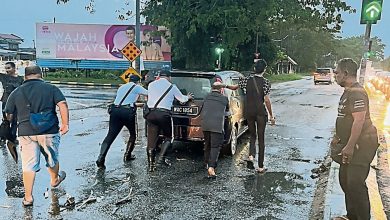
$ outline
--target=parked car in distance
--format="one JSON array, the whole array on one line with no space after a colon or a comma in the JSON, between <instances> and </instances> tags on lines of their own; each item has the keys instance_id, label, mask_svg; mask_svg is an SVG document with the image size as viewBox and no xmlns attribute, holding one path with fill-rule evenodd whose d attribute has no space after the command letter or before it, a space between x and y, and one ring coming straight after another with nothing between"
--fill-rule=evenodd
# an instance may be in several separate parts
<instances>
[{"instance_id":1,"label":"parked car in distance","mask_svg":"<svg viewBox=\"0 0 390 220\"><path fill-rule=\"evenodd\" d=\"M334 72L332 68L317 68L313 75L314 75L314 83L315 85L321 82L324 82L329 84L329 85L333 83L335 80Z\"/></svg>"},{"instance_id":2,"label":"parked car in distance","mask_svg":"<svg viewBox=\"0 0 390 220\"><path fill-rule=\"evenodd\" d=\"M172 109L173 131L174 139L179 141L190 142L203 142L204 140L203 133L201 127L201 120L200 115L203 105L203 100L211 91L211 84L217 80L229 85L238 84L240 77L243 77L241 73L234 71L211 72L185 71L173 70L171 78L173 83L180 89L183 94L193 93L194 99L187 103L175 102ZM227 89L223 89L223 93L228 97L230 106L231 116L225 118L225 146L223 150L226 153L233 155L236 153L237 143L238 138L247 130L247 126L243 117L244 94L242 90L240 89L234 91Z\"/></svg>"}]
</instances>

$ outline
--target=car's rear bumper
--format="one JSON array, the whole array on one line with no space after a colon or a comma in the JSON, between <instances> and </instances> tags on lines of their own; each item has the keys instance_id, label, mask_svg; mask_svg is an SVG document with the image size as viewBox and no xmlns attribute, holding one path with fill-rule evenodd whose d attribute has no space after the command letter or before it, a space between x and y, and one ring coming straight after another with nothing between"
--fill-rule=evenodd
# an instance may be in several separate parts
<instances>
[{"instance_id":1,"label":"car's rear bumper","mask_svg":"<svg viewBox=\"0 0 390 220\"><path fill-rule=\"evenodd\" d=\"M199 126L179 125L174 125L173 128L173 135L175 140L184 141L203 141L204 139L203 133L201 127Z\"/></svg>"},{"instance_id":2,"label":"car's rear bumper","mask_svg":"<svg viewBox=\"0 0 390 220\"><path fill-rule=\"evenodd\" d=\"M314 77L314 81L319 82L327 82L332 81L332 78L330 77Z\"/></svg>"}]
</instances>

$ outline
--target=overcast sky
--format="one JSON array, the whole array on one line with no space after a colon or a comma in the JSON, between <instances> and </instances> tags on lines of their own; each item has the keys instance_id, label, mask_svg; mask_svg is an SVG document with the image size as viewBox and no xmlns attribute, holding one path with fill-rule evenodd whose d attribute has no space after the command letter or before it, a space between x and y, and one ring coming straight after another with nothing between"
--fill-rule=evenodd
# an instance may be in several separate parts
<instances>
[{"instance_id":1,"label":"overcast sky","mask_svg":"<svg viewBox=\"0 0 390 220\"><path fill-rule=\"evenodd\" d=\"M135 24L135 17L128 21L121 21L117 19L117 14L115 10L120 9L123 5L124 0L95 0L96 4L96 14L90 14L86 12L85 7L89 2L89 0L72 0L68 3L64 5L57 5L55 0L1 0L0 27L0 33L13 33L26 40L21 47L32 47L35 36L35 22L52 22L54 17L58 23L115 24ZM359 24L360 16L361 0L345 0L351 5L358 10L356 14L344 14L343 18L345 22L342 27L341 36L346 37L360 35L364 34L365 26ZM384 1L383 6L382 20L372 27L372 36L379 36L387 46L385 50L385 55L390 57L390 36L388 28L390 24L390 1ZM133 9L135 6L135 0L129 0L130 4L134 4Z\"/></svg>"}]
</instances>

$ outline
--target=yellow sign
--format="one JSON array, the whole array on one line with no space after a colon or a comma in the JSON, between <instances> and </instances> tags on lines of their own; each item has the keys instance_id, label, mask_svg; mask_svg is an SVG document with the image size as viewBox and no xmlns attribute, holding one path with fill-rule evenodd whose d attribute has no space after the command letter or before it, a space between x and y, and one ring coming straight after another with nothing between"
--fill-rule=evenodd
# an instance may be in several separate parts
<instances>
[{"instance_id":1,"label":"yellow sign","mask_svg":"<svg viewBox=\"0 0 390 220\"><path fill-rule=\"evenodd\" d=\"M121 51L121 52L128 60L132 62L142 53L140 49L138 48L137 47L133 42L129 42Z\"/></svg>"},{"instance_id":2,"label":"yellow sign","mask_svg":"<svg viewBox=\"0 0 390 220\"><path fill-rule=\"evenodd\" d=\"M131 67L125 71L120 77L124 82L128 83L130 81L130 77L131 75L135 75L141 78L141 75L133 68Z\"/></svg>"}]
</instances>

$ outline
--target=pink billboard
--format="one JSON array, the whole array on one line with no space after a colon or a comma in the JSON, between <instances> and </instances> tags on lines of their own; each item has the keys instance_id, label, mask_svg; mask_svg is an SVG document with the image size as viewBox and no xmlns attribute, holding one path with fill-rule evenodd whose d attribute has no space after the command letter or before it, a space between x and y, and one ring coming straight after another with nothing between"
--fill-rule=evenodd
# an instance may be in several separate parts
<instances>
[{"instance_id":1,"label":"pink billboard","mask_svg":"<svg viewBox=\"0 0 390 220\"><path fill-rule=\"evenodd\" d=\"M135 42L135 29L134 25L110 25L88 24L72 24L50 23L36 23L36 50L37 58L46 59L76 59L99 60L126 60L123 56L120 51L128 42ZM141 44L140 48L142 52L141 56L143 60L164 61L171 61L171 49L164 36L170 33L164 27L160 27L147 25L141 25ZM155 34L158 30L161 34Z\"/></svg>"}]
</instances>

